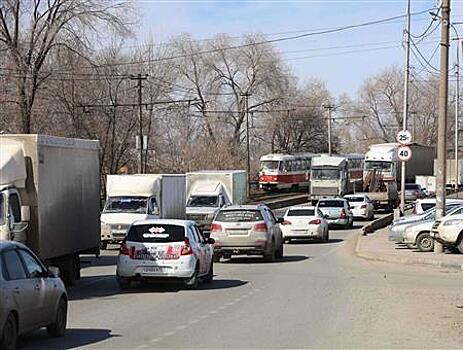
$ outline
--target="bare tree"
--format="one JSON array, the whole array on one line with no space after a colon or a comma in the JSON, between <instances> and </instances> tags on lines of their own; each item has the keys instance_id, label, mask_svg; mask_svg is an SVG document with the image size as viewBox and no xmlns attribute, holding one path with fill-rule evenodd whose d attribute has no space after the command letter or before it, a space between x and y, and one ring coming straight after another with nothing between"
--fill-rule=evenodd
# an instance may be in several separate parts
<instances>
[{"instance_id":1,"label":"bare tree","mask_svg":"<svg viewBox=\"0 0 463 350\"><path fill-rule=\"evenodd\" d=\"M60 47L65 47L79 55L83 53L73 49L77 44L81 47L90 47L90 41L104 32L103 28L107 28L121 34L128 34L127 14L131 13L129 3L97 0L52 0L48 1L36 0L31 1L11 0L1 0L0 5L0 40L6 49L6 53L10 59L9 66L4 68L10 70L15 81L17 96L21 118L21 131L28 134L32 131L31 118L34 103L40 86L53 74L53 70L45 71L47 60L54 50Z\"/></svg>"}]
</instances>

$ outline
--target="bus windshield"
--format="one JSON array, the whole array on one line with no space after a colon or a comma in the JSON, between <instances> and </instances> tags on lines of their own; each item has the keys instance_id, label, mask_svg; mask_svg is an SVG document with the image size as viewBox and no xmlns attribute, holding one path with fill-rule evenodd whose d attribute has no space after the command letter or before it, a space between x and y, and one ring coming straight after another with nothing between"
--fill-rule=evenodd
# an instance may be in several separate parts
<instances>
[{"instance_id":1,"label":"bus windshield","mask_svg":"<svg viewBox=\"0 0 463 350\"><path fill-rule=\"evenodd\" d=\"M391 162L383 161L365 161L365 170L372 170L391 171L392 167L392 163Z\"/></svg>"},{"instance_id":2,"label":"bus windshield","mask_svg":"<svg viewBox=\"0 0 463 350\"><path fill-rule=\"evenodd\" d=\"M312 168L312 170L311 174L312 179L321 180L336 180L340 178L340 170L338 169L322 169L324 168L317 169Z\"/></svg>"},{"instance_id":3,"label":"bus windshield","mask_svg":"<svg viewBox=\"0 0 463 350\"><path fill-rule=\"evenodd\" d=\"M278 170L280 165L280 161L262 161L261 164L261 170L264 171L274 171Z\"/></svg>"}]
</instances>

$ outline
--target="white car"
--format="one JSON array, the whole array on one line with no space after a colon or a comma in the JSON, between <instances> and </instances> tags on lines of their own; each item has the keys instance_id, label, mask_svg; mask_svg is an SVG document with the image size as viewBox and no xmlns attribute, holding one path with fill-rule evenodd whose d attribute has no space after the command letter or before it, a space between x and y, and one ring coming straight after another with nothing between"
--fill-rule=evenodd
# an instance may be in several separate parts
<instances>
[{"instance_id":1,"label":"white car","mask_svg":"<svg viewBox=\"0 0 463 350\"><path fill-rule=\"evenodd\" d=\"M283 222L280 225L284 241L288 242L292 239L311 239L315 238L322 239L325 241L329 241L329 232L328 223L324 215L318 208L311 206L298 206L296 207L292 207L287 210L283 218Z\"/></svg>"},{"instance_id":2,"label":"white car","mask_svg":"<svg viewBox=\"0 0 463 350\"><path fill-rule=\"evenodd\" d=\"M442 244L447 247L456 247L463 255L463 214L445 217L435 221L431 233L431 237Z\"/></svg>"},{"instance_id":3,"label":"white car","mask_svg":"<svg viewBox=\"0 0 463 350\"><path fill-rule=\"evenodd\" d=\"M419 199L415 202L414 213L416 214L420 214L430 209L435 207L436 203L436 199L434 198L429 198L427 199ZM453 204L463 204L463 199L450 199L452 198L446 199L446 205Z\"/></svg>"},{"instance_id":4,"label":"white car","mask_svg":"<svg viewBox=\"0 0 463 350\"><path fill-rule=\"evenodd\" d=\"M351 207L352 212L355 218L359 218L368 220L372 220L374 217L374 206L368 196L364 194L354 194L350 195L343 196L347 199Z\"/></svg>"},{"instance_id":5,"label":"white car","mask_svg":"<svg viewBox=\"0 0 463 350\"><path fill-rule=\"evenodd\" d=\"M407 227L402 234L403 238L402 242L410 246L416 245L419 250L423 252L428 252L433 251L434 247L434 242L431 236L431 231L434 224L434 220L428 220L424 222L416 224L412 224ZM457 215L463 214L463 206L459 206L450 210L445 218L451 217Z\"/></svg>"},{"instance_id":6,"label":"white car","mask_svg":"<svg viewBox=\"0 0 463 350\"><path fill-rule=\"evenodd\" d=\"M187 287L196 288L200 279L208 283L213 281L213 248L214 240L210 238L205 238L194 221L157 219L135 222L130 228L121 246L118 258L116 274L118 284L123 289L129 288L132 281L143 281L173 279L184 282Z\"/></svg>"}]
</instances>

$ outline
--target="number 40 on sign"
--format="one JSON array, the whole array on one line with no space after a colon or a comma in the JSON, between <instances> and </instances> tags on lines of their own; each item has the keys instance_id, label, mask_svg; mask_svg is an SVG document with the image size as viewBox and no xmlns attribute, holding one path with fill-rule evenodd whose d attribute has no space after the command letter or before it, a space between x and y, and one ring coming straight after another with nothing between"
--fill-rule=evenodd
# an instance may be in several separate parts
<instances>
[{"instance_id":1,"label":"number 40 on sign","mask_svg":"<svg viewBox=\"0 0 463 350\"><path fill-rule=\"evenodd\" d=\"M410 147L405 145L404 146L400 146L398 149L398 156L399 160L406 162L406 161L410 160L410 159L412 155L412 151Z\"/></svg>"}]
</instances>

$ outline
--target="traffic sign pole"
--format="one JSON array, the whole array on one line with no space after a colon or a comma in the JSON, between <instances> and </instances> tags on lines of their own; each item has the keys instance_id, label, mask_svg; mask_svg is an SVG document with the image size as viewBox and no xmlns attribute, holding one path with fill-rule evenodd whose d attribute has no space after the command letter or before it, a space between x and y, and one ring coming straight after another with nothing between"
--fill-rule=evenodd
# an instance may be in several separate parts
<instances>
[{"instance_id":1,"label":"traffic sign pole","mask_svg":"<svg viewBox=\"0 0 463 350\"><path fill-rule=\"evenodd\" d=\"M412 137L411 133L407 130L404 124L404 130L399 131L397 135L397 140L401 145L398 150L398 157L401 161L401 184L400 189L401 187L400 198L400 210L403 215L405 208L405 184L406 166L406 162L411 156L411 149L407 145L412 142Z\"/></svg>"}]
</instances>

